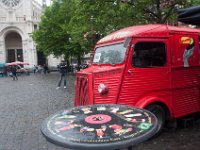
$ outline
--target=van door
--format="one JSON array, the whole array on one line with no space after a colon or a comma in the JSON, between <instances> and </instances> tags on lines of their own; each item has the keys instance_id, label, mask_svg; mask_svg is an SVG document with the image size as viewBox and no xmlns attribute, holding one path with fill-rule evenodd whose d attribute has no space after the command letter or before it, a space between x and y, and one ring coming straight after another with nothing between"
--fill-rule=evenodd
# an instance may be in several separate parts
<instances>
[{"instance_id":1,"label":"van door","mask_svg":"<svg viewBox=\"0 0 200 150\"><path fill-rule=\"evenodd\" d=\"M200 111L200 76L199 78L200 73L199 48L198 49L199 41L198 36L193 34L177 34L173 36L172 45L172 71L171 69L172 77L171 79L172 83L172 99L174 110L173 108L175 117L179 117L196 112Z\"/></svg>"},{"instance_id":2,"label":"van door","mask_svg":"<svg viewBox=\"0 0 200 150\"><path fill-rule=\"evenodd\" d=\"M167 38L159 39L153 38L155 39L147 38L142 38L140 39L134 39L133 41L134 47L130 50L127 64L124 75L124 79L123 79L119 98L118 103L122 104L135 105L139 101L146 97L151 98L155 98L155 100L159 100L166 101L170 102L170 70L168 66L168 62L167 57L168 53L167 50L169 46L169 42L168 42ZM143 104L139 105L141 106L147 104L147 101L142 101ZM161 96L163 98L156 99Z\"/></svg>"},{"instance_id":3,"label":"van door","mask_svg":"<svg viewBox=\"0 0 200 150\"><path fill-rule=\"evenodd\" d=\"M199 87L198 85L199 89L199 110L197 111L200 111L200 72L199 70L197 77L198 75L198 81ZM199 59L199 67L200 65L200 35L198 38L198 45Z\"/></svg>"}]
</instances>

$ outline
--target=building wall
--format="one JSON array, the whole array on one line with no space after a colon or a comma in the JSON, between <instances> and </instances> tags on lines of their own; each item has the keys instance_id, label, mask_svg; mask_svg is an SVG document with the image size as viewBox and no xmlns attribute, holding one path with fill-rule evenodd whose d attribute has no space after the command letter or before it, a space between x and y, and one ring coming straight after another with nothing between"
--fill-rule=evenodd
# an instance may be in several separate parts
<instances>
[{"instance_id":1,"label":"building wall","mask_svg":"<svg viewBox=\"0 0 200 150\"><path fill-rule=\"evenodd\" d=\"M49 55L47 59L48 63L48 66L51 67L58 67L56 66L60 64L62 62L60 61L65 59L61 56L62 57L55 57L55 56L51 54L52 55Z\"/></svg>"},{"instance_id":2,"label":"building wall","mask_svg":"<svg viewBox=\"0 0 200 150\"><path fill-rule=\"evenodd\" d=\"M0 62L8 62L7 49L12 48L16 49L20 47L21 46L15 44L18 43L19 39L16 39L16 42L14 42L15 36L11 36L14 35L18 34L21 39L21 45L23 52L23 58L24 62L28 62L30 65L27 67L33 67L33 65L37 65L38 59L37 61L37 56L36 45L31 37L32 33L36 28L37 27L40 20L40 17L42 13L42 6L39 4L34 0L16 0L21 2L16 6L12 7L9 0L7 1L9 6L5 6L0 0ZM60 59L55 58L52 56L50 56L48 62L50 66L54 66ZM11 42L6 44L5 39L6 39ZM50 63L53 62L52 64Z\"/></svg>"},{"instance_id":3,"label":"building wall","mask_svg":"<svg viewBox=\"0 0 200 150\"><path fill-rule=\"evenodd\" d=\"M19 5L13 7L7 6L5 6L0 0L0 62L4 63L8 62L8 50L6 49L17 49L21 48L23 52L23 62L27 62L31 65L25 67L30 68L34 66L34 65L38 65L38 58L36 49L36 45L31 37L32 33L38 26L42 12L42 6L34 0L17 0L15 1L20 1ZM47 62L50 67L56 67L60 62L62 58L62 57L57 58L52 55L51 55L47 57ZM7 0L8 3L11 0ZM20 45L19 41L20 39L21 43ZM18 57L15 58L18 59Z\"/></svg>"},{"instance_id":4,"label":"building wall","mask_svg":"<svg viewBox=\"0 0 200 150\"><path fill-rule=\"evenodd\" d=\"M11 36L7 37L7 35L16 35L16 32L21 38L21 42L23 53L24 62L26 62L30 63L30 67L31 67L35 64L37 64L37 58L36 47L31 37L31 33L32 33L34 29L34 25L37 25L40 20L40 16L42 12L42 8L38 3L33 0L20 0L19 5L12 7L9 3L7 4L11 6L5 6L0 0L0 62L7 62L7 50L8 48L12 48L16 49L20 46L14 42L15 37L13 36L14 37ZM6 36L8 42L10 39L10 43L5 44L5 40ZM8 45L10 46L12 47L8 47Z\"/></svg>"}]
</instances>

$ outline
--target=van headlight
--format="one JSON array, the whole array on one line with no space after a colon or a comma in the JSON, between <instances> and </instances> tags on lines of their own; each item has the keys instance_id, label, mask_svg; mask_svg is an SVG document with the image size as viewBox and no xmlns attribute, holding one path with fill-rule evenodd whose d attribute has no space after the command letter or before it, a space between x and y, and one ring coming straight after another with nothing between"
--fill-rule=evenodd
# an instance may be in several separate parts
<instances>
[{"instance_id":1,"label":"van headlight","mask_svg":"<svg viewBox=\"0 0 200 150\"><path fill-rule=\"evenodd\" d=\"M106 94L108 91L108 87L107 86L103 84L99 84L98 88L98 92L101 94Z\"/></svg>"}]
</instances>

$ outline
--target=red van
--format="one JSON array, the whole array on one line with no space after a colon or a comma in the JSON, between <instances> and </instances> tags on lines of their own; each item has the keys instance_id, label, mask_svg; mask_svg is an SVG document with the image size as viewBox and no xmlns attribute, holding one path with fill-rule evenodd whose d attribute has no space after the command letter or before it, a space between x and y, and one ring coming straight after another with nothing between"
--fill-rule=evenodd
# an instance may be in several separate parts
<instances>
[{"instance_id":1,"label":"red van","mask_svg":"<svg viewBox=\"0 0 200 150\"><path fill-rule=\"evenodd\" d=\"M159 131L161 130L166 120L170 120L200 111L200 29L177 27L155 24L153 25L145 25L129 27L120 30L110 34L98 41L93 52L93 59L89 68L83 70L77 73L76 78L75 101L75 106L97 104L118 104L135 106L147 109L154 113L158 117L159 123Z\"/></svg>"}]
</instances>

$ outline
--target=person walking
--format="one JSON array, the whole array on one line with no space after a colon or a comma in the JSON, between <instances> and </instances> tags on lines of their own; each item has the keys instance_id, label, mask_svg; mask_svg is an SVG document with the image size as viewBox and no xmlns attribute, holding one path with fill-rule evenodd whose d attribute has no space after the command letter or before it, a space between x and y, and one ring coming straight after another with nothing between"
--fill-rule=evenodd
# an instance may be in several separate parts
<instances>
[{"instance_id":1,"label":"person walking","mask_svg":"<svg viewBox=\"0 0 200 150\"><path fill-rule=\"evenodd\" d=\"M18 80L17 74L17 70L16 66L12 66L11 68L11 72L12 74L13 80Z\"/></svg>"},{"instance_id":2,"label":"person walking","mask_svg":"<svg viewBox=\"0 0 200 150\"><path fill-rule=\"evenodd\" d=\"M43 69L41 65L39 65L38 68L38 73L41 74Z\"/></svg>"},{"instance_id":3,"label":"person walking","mask_svg":"<svg viewBox=\"0 0 200 150\"><path fill-rule=\"evenodd\" d=\"M37 66L35 64L33 67L33 73L35 74L37 71Z\"/></svg>"},{"instance_id":4,"label":"person walking","mask_svg":"<svg viewBox=\"0 0 200 150\"><path fill-rule=\"evenodd\" d=\"M58 83L58 87L55 89L59 89L61 85L62 80L64 80L64 88L66 88L66 78L67 70L67 66L64 61L63 59L60 64L58 66L60 73L60 79Z\"/></svg>"},{"instance_id":5,"label":"person walking","mask_svg":"<svg viewBox=\"0 0 200 150\"><path fill-rule=\"evenodd\" d=\"M44 74L48 73L49 68L48 67L45 63L43 68L44 70Z\"/></svg>"}]
</instances>

